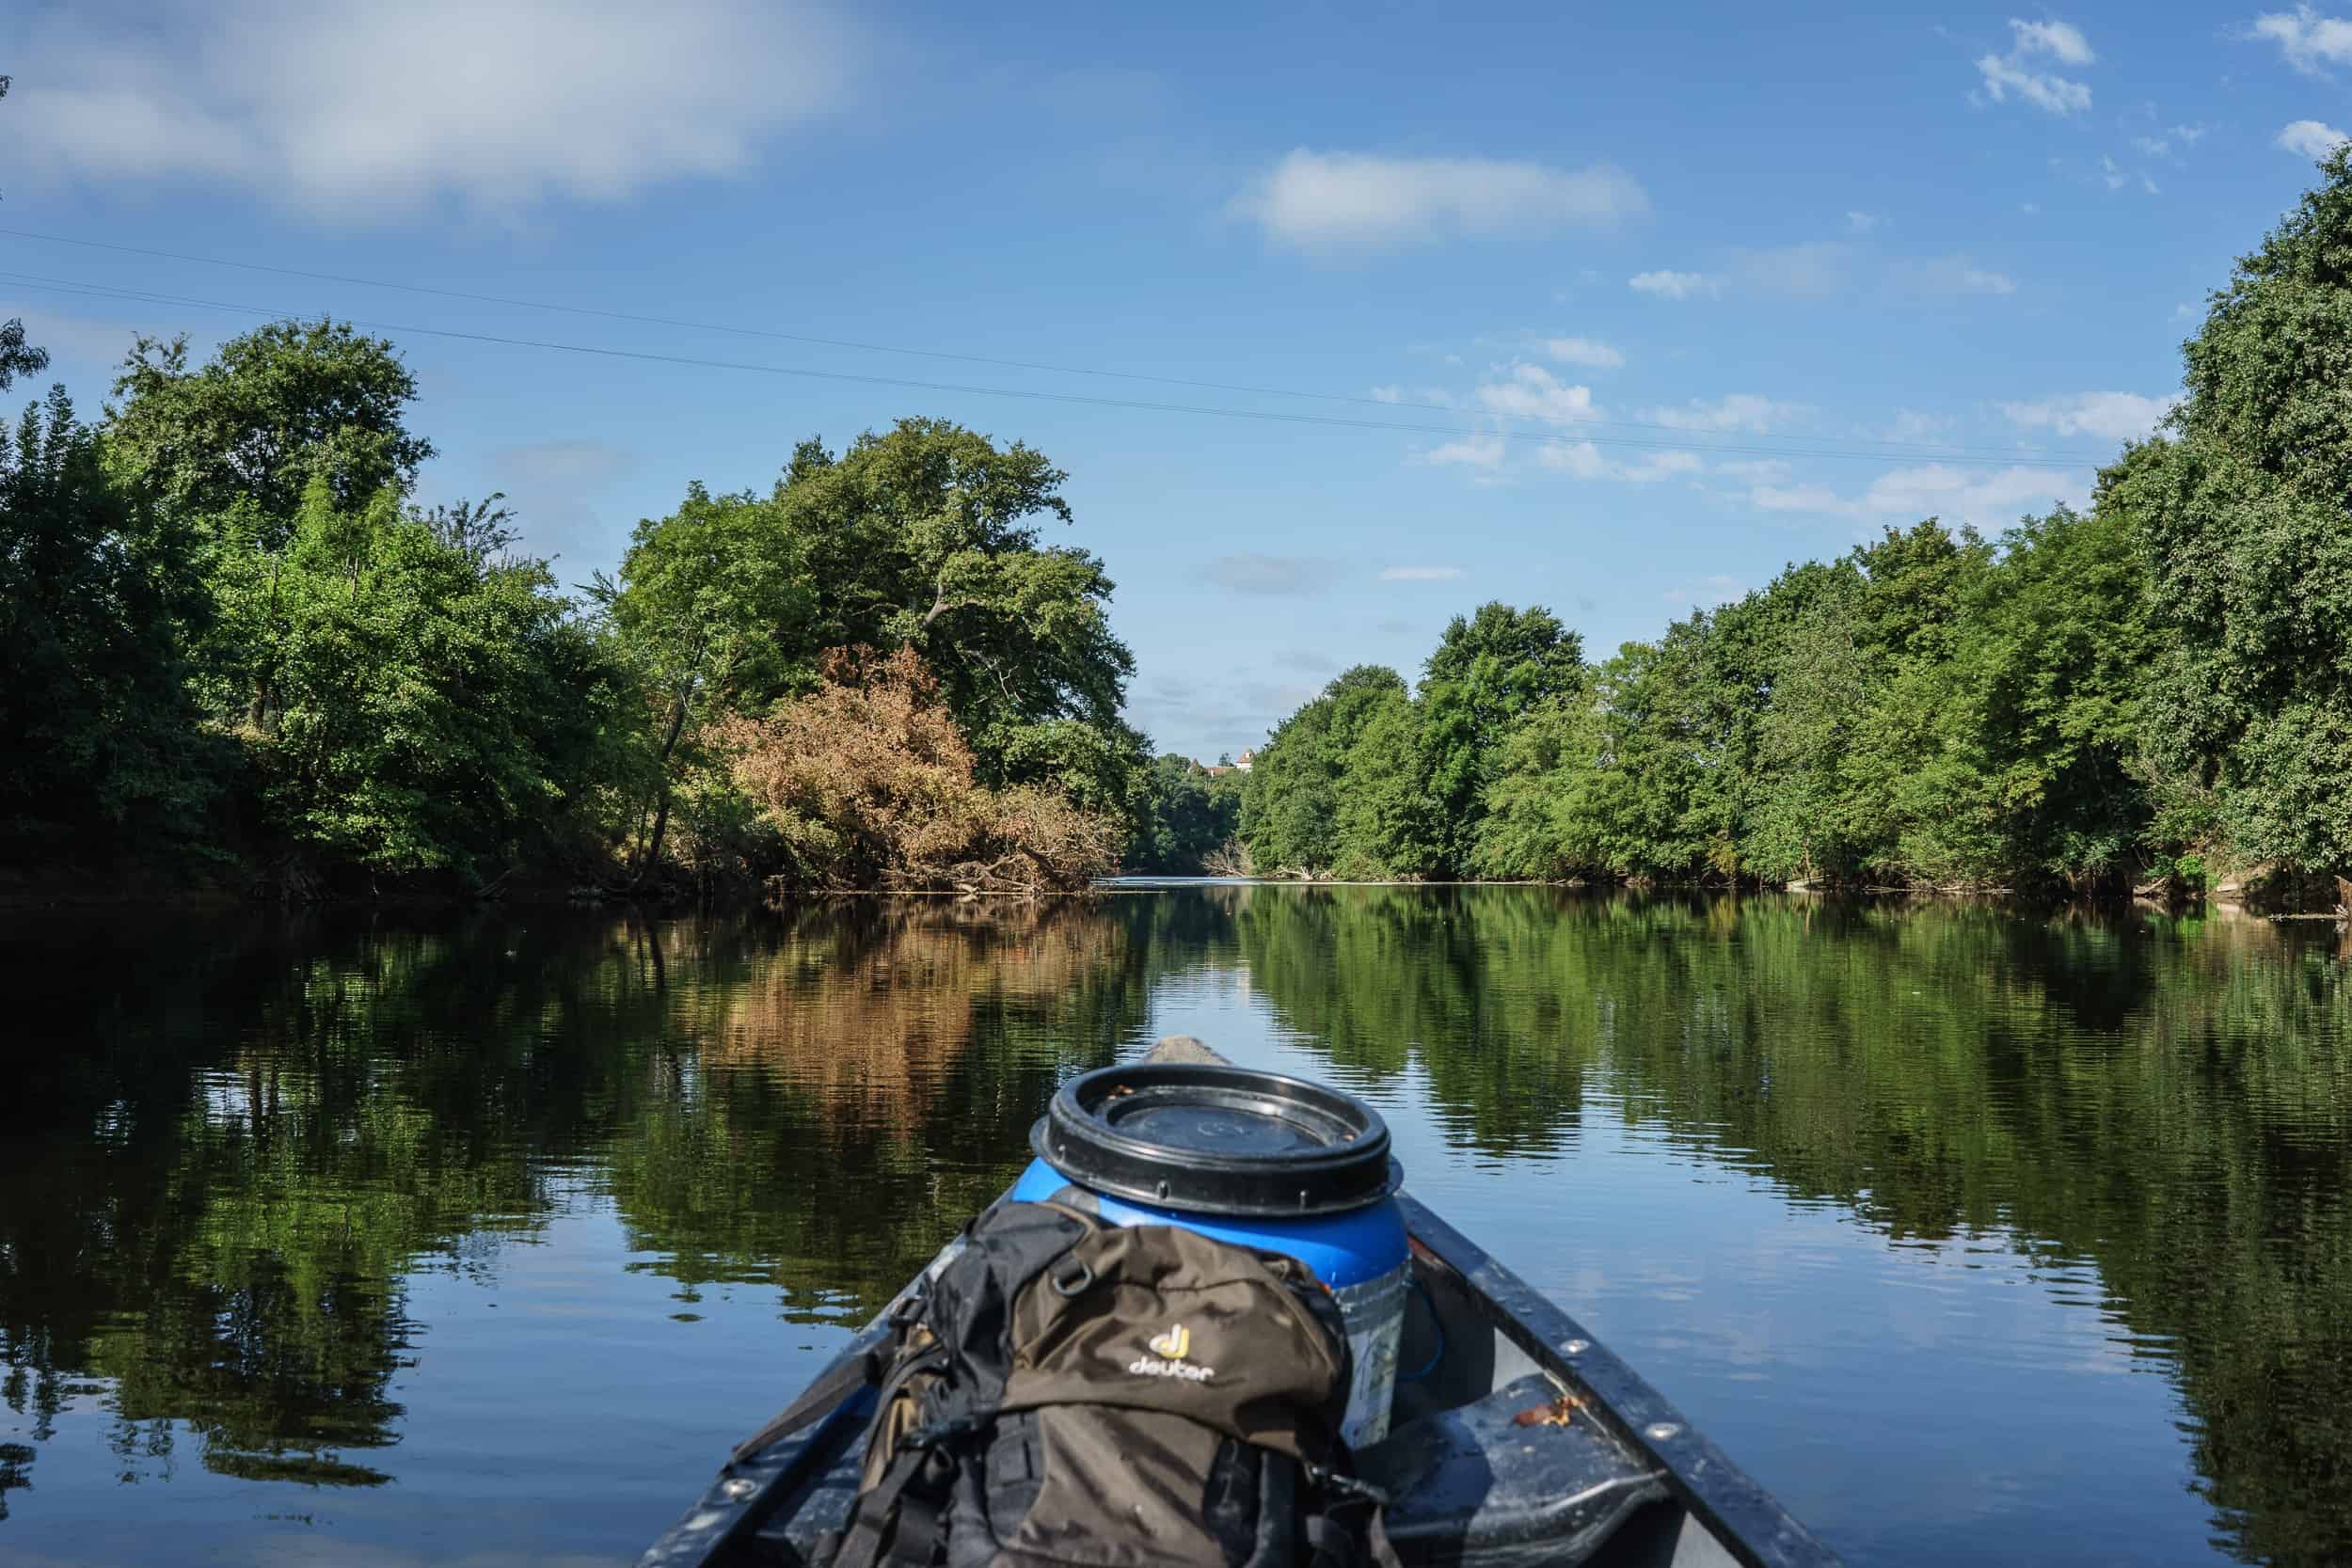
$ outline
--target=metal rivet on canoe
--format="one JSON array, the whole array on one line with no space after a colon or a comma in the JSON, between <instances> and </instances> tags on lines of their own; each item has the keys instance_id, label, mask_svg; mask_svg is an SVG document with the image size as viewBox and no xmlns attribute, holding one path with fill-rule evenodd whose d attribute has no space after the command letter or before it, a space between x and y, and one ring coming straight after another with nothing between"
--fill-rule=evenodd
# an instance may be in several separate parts
<instances>
[{"instance_id":1,"label":"metal rivet on canoe","mask_svg":"<svg viewBox=\"0 0 2352 1568\"><path fill-rule=\"evenodd\" d=\"M718 1489L723 1497L730 1500L741 1501L758 1491L758 1482L748 1478L737 1477L728 1479L721 1482Z\"/></svg>"},{"instance_id":2,"label":"metal rivet on canoe","mask_svg":"<svg viewBox=\"0 0 2352 1568\"><path fill-rule=\"evenodd\" d=\"M1657 1441L1664 1441L1672 1439L1679 1435L1682 1429L1677 1423L1661 1421L1653 1423L1645 1428L1645 1434L1650 1438Z\"/></svg>"},{"instance_id":3,"label":"metal rivet on canoe","mask_svg":"<svg viewBox=\"0 0 2352 1568\"><path fill-rule=\"evenodd\" d=\"M1562 1346L1563 1353L1570 1356L1581 1354L1591 1348L1591 1341L1581 1338L1565 1340Z\"/></svg>"}]
</instances>

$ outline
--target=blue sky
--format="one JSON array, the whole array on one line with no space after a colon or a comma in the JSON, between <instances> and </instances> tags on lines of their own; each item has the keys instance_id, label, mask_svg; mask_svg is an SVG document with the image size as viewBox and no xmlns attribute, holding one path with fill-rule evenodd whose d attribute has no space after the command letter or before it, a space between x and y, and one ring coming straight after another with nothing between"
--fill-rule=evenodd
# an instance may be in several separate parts
<instances>
[{"instance_id":1,"label":"blue sky","mask_svg":"<svg viewBox=\"0 0 2352 1568\"><path fill-rule=\"evenodd\" d=\"M2312 159L2352 120L2352 21L2308 9L1968 9L1290 8L793 8L742 0L154 5L18 3L0 18L0 227L54 238L0 237L0 315L23 314L75 396L94 407L132 331L186 331L200 347L269 313L331 313L378 325L403 345L424 388L417 422L439 446L424 499L505 490L566 582L612 564L638 517L670 511L689 480L765 490L794 443L933 413L1041 448L1070 471L1074 531L1118 579L1115 624L1137 655L1130 714L1165 749L1237 752L1346 664L1380 660L1413 674L1449 616L1490 598L1551 606L1600 652L1872 533L1931 514L1992 529L2089 490L2092 467L2161 414L2203 295L2309 182ZM424 293L57 243L60 238L406 285ZM730 368L481 341L486 336L756 367Z\"/></svg>"}]
</instances>

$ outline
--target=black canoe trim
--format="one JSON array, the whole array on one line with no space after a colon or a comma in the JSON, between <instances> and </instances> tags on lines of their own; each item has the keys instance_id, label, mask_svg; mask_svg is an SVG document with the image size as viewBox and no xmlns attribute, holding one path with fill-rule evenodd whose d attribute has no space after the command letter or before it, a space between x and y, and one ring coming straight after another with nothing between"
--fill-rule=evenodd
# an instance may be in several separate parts
<instances>
[{"instance_id":1,"label":"black canoe trim","mask_svg":"<svg viewBox=\"0 0 2352 1568\"><path fill-rule=\"evenodd\" d=\"M1495 1327L1583 1394L1621 1439L1661 1467L1677 1501L1744 1568L1837 1568L1842 1560L1705 1436L1663 1396L1572 1318L1409 1194L1398 1195L1409 1235L1427 1253L1466 1279L1473 1295L1493 1308Z\"/></svg>"}]
</instances>

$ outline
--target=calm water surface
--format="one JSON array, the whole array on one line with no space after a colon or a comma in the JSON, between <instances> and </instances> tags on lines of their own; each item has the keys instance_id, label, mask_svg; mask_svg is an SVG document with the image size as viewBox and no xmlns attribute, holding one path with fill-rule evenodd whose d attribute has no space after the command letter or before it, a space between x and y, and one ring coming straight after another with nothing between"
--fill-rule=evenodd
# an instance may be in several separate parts
<instances>
[{"instance_id":1,"label":"calm water surface","mask_svg":"<svg viewBox=\"0 0 2352 1568\"><path fill-rule=\"evenodd\" d=\"M0 934L0 1560L9 1563L627 1563L723 1456L1025 1160L1025 1132L1060 1079L1188 1031L1241 1060L1343 1081L1384 1109L1418 1192L1602 1334L1856 1563L2352 1563L2352 974L2331 927L1753 900L1702 903L1529 890L1191 887L1037 909L866 900L708 920L511 911L434 926L364 917L14 920Z\"/></svg>"}]
</instances>

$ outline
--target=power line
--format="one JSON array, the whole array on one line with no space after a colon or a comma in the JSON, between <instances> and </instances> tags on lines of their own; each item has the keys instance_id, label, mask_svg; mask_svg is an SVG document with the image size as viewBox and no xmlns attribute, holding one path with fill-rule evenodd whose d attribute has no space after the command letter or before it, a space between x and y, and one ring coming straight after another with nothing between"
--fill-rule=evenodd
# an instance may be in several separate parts
<instances>
[{"instance_id":1,"label":"power line","mask_svg":"<svg viewBox=\"0 0 2352 1568\"><path fill-rule=\"evenodd\" d=\"M1001 368L1351 405L1458 413L1454 404L1184 378L1096 367L1084 367L840 339L739 325L618 310L317 271L4 228L0 236L124 254L516 309L526 309L633 324L739 336L854 351L931 358ZM1846 444L1876 450L1889 460L1910 455L1951 459L1976 453L2041 467L2006 447L1861 437L1848 439ZM1657 431L1682 437L1678 444L1706 434L1669 422L1619 420L1578 420L1578 428ZM2102 455L2053 453L2045 461L2072 467L2101 464ZM1750 438L1770 441L1819 441L1832 438L1755 433ZM1496 412L1483 416L1503 425L1539 418ZM1523 431L1524 435L1544 436L1548 431Z\"/></svg>"},{"instance_id":2,"label":"power line","mask_svg":"<svg viewBox=\"0 0 2352 1568\"><path fill-rule=\"evenodd\" d=\"M1539 436L1478 428L1119 398L1089 394L941 382L660 353L353 318L350 324L378 331L643 362L948 393L1240 420L1464 437L1517 440L1541 448L1572 450L1584 446L1781 458L1804 457L1888 462L1889 453L1869 451L1769 447L1688 439L1670 441L1623 436L1564 435ZM41 291L89 297L227 311L273 319L301 319L296 312L25 274L0 272L0 279ZM1948 455L1932 460L1952 465L2074 469L2083 466L2080 460Z\"/></svg>"}]
</instances>

